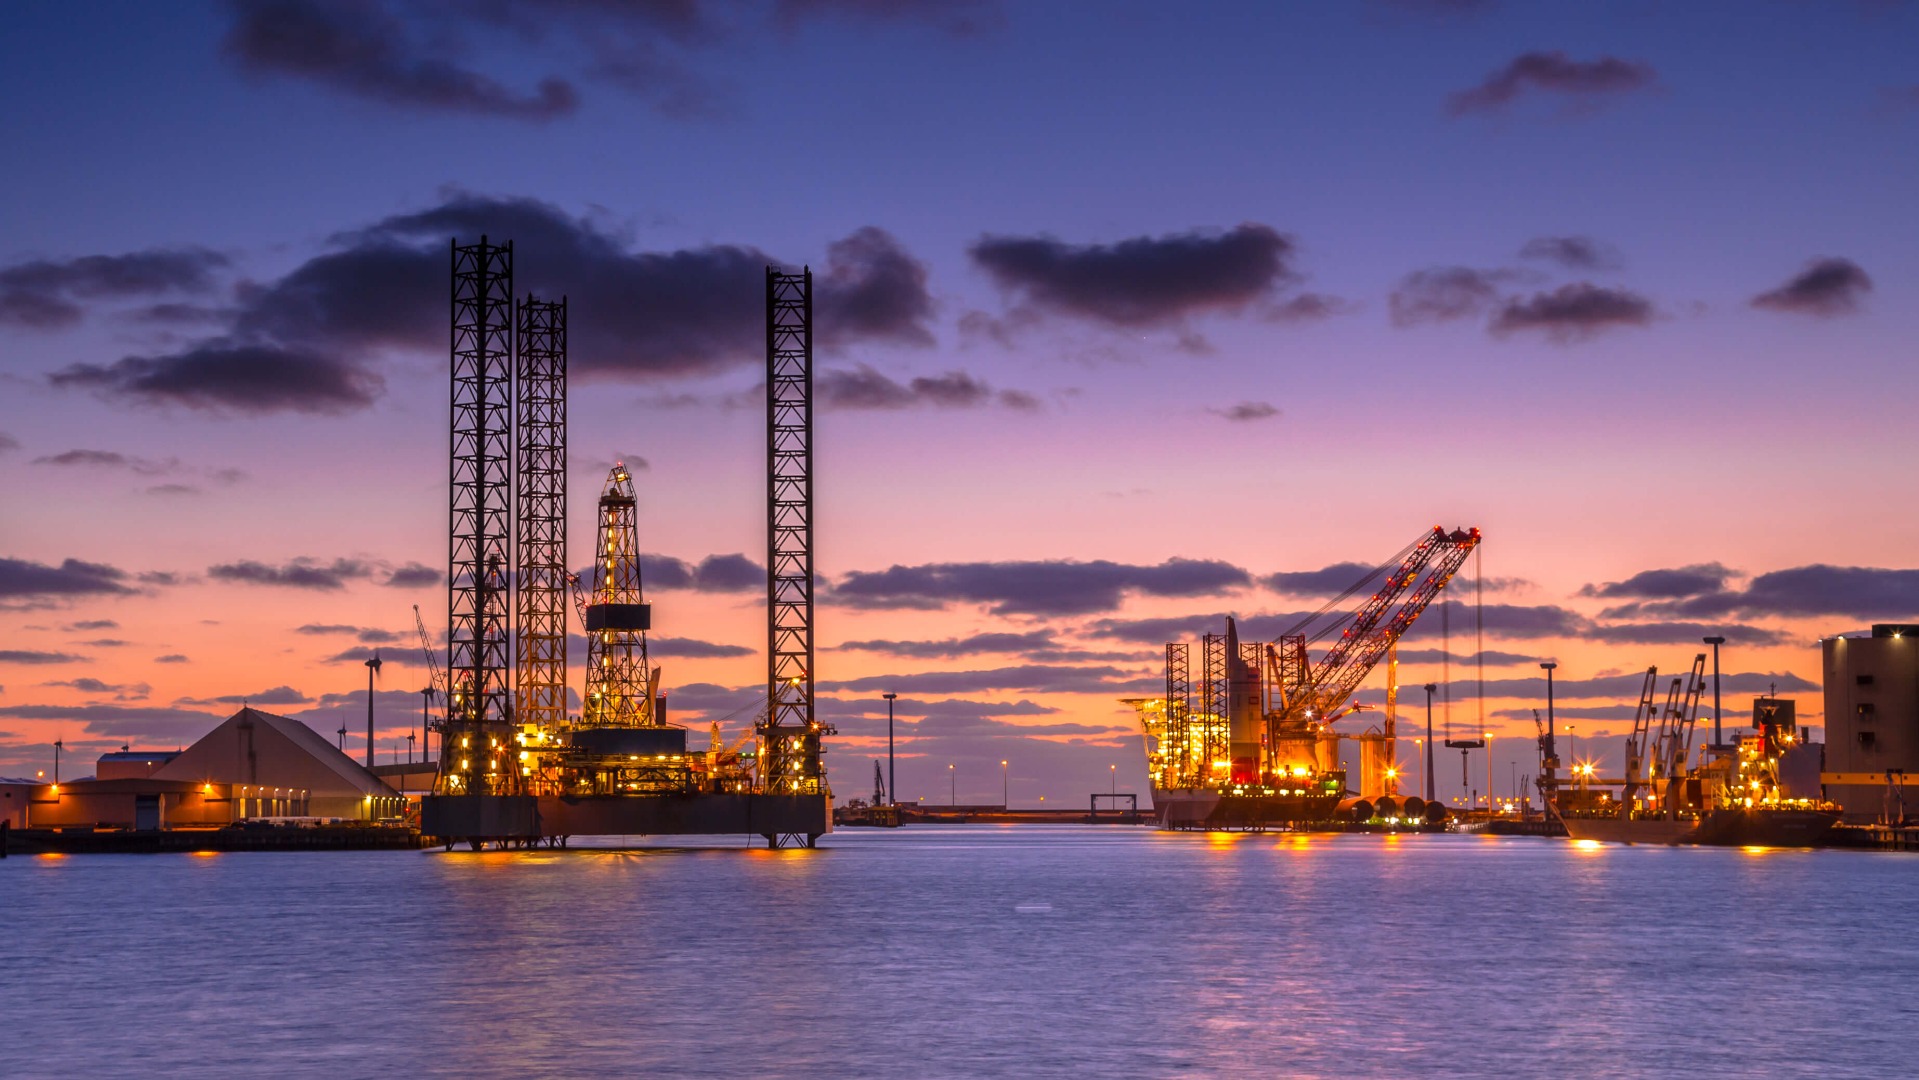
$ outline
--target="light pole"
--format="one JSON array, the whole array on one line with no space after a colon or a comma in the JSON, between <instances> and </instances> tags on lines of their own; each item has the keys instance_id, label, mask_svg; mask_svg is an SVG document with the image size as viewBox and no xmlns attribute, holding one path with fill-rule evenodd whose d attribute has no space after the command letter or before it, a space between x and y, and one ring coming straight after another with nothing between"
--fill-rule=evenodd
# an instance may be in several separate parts
<instances>
[{"instance_id":1,"label":"light pole","mask_svg":"<svg viewBox=\"0 0 1919 1080\"><path fill-rule=\"evenodd\" d=\"M1436 684L1429 683L1424 685L1426 696L1426 738L1424 742L1425 754L1423 765L1425 796L1426 801L1431 802L1435 800L1435 788L1433 770L1432 700L1437 688Z\"/></svg>"},{"instance_id":2,"label":"light pole","mask_svg":"<svg viewBox=\"0 0 1919 1080\"><path fill-rule=\"evenodd\" d=\"M1110 793L1116 797L1116 765L1109 765L1109 773L1111 782Z\"/></svg>"},{"instance_id":3,"label":"light pole","mask_svg":"<svg viewBox=\"0 0 1919 1080\"><path fill-rule=\"evenodd\" d=\"M1490 732L1482 732L1487 756L1486 761L1488 784L1488 807L1489 815L1493 813L1495 809L1493 782L1493 766L1492 737Z\"/></svg>"},{"instance_id":4,"label":"light pole","mask_svg":"<svg viewBox=\"0 0 1919 1080\"><path fill-rule=\"evenodd\" d=\"M882 695L887 702L888 714L888 784L889 800L894 803L898 802L896 784L894 741L894 703L897 697L897 693L889 692Z\"/></svg>"},{"instance_id":5,"label":"light pole","mask_svg":"<svg viewBox=\"0 0 1919 1080\"><path fill-rule=\"evenodd\" d=\"M1538 664L1546 672L1547 690L1547 726L1545 752L1545 780L1548 793L1556 786L1556 738L1554 708L1554 672L1557 666L1556 662L1549 661Z\"/></svg>"},{"instance_id":6,"label":"light pole","mask_svg":"<svg viewBox=\"0 0 1919 1080\"><path fill-rule=\"evenodd\" d=\"M949 807L954 807L957 805L956 798L956 778L955 765L949 762Z\"/></svg>"},{"instance_id":7,"label":"light pole","mask_svg":"<svg viewBox=\"0 0 1919 1080\"><path fill-rule=\"evenodd\" d=\"M1418 787L1422 798L1426 789L1425 778L1425 763L1424 750L1425 740L1416 738L1416 759L1420 771Z\"/></svg>"},{"instance_id":8,"label":"light pole","mask_svg":"<svg viewBox=\"0 0 1919 1080\"><path fill-rule=\"evenodd\" d=\"M1010 794L1009 762L1003 758L1001 763L1003 776L1003 791L1002 810L1010 809L1009 792Z\"/></svg>"},{"instance_id":9,"label":"light pole","mask_svg":"<svg viewBox=\"0 0 1919 1080\"><path fill-rule=\"evenodd\" d=\"M63 739L56 739L53 745L54 751L54 785L57 789L60 779L60 758L63 747Z\"/></svg>"},{"instance_id":10,"label":"light pole","mask_svg":"<svg viewBox=\"0 0 1919 1080\"><path fill-rule=\"evenodd\" d=\"M1721 725L1721 694L1719 648L1727 640L1722 636L1709 636L1703 638L1703 642L1712 646L1713 654L1714 702L1714 727L1713 750L1717 752L1723 749Z\"/></svg>"}]
</instances>

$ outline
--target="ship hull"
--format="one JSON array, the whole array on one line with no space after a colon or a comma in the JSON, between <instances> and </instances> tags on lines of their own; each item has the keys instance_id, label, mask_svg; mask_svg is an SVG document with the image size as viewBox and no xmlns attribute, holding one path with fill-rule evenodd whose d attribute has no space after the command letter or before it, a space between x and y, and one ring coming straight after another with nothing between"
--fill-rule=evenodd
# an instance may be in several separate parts
<instances>
[{"instance_id":1,"label":"ship hull","mask_svg":"<svg viewBox=\"0 0 1919 1080\"><path fill-rule=\"evenodd\" d=\"M1668 820L1567 817L1563 820L1570 838L1614 843L1718 846L1815 847L1824 841L1839 818L1836 813L1816 810L1739 808L1710 811L1699 819Z\"/></svg>"},{"instance_id":2,"label":"ship hull","mask_svg":"<svg viewBox=\"0 0 1919 1080\"><path fill-rule=\"evenodd\" d=\"M1160 828L1175 830L1257 831L1297 823L1326 821L1334 815L1339 799L1335 795L1234 795L1203 789L1164 790L1155 788L1153 792L1155 814Z\"/></svg>"}]
</instances>

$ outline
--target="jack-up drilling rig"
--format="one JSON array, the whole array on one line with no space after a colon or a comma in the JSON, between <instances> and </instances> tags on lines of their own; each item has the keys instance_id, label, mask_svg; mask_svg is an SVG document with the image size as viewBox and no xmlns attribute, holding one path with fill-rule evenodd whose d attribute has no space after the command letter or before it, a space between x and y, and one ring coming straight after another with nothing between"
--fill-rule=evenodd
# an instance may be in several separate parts
<instances>
[{"instance_id":1,"label":"jack-up drilling rig","mask_svg":"<svg viewBox=\"0 0 1919 1080\"><path fill-rule=\"evenodd\" d=\"M1346 777L1332 724L1358 709L1352 695L1481 544L1478 529L1447 530L1437 526L1270 644L1241 643L1235 621L1229 617L1224 634L1204 636L1198 710L1193 709L1188 644L1167 645L1167 694L1162 699L1131 699L1147 735L1155 806L1163 828L1256 829L1287 822L1330 818L1345 794ZM1383 574L1383 583L1357 610L1327 622L1325 616ZM1338 631L1315 662L1309 650Z\"/></svg>"},{"instance_id":2,"label":"jack-up drilling rig","mask_svg":"<svg viewBox=\"0 0 1919 1080\"><path fill-rule=\"evenodd\" d=\"M566 566L566 301L515 300L512 283L512 247L453 244L451 505L448 652L443 716L428 723L442 735L436 792L422 801L422 833L451 846L562 844L571 835L758 834L774 846L809 846L832 827L821 740L833 730L814 711L811 275L767 269L769 489L769 698L754 754L723 743L716 723L708 752L688 751L685 728L669 724L646 644L652 612L643 595L637 537L637 502L630 471L616 464L599 501L594 572L585 582ZM566 597L570 588L588 641L588 671L580 716L567 716ZM420 621L423 648L432 646Z\"/></svg>"}]
</instances>

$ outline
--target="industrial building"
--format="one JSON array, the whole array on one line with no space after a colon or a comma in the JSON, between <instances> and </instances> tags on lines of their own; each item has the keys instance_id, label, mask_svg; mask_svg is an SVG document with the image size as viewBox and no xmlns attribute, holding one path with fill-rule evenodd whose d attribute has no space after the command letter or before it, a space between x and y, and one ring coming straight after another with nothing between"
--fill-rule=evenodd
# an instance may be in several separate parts
<instances>
[{"instance_id":1,"label":"industrial building","mask_svg":"<svg viewBox=\"0 0 1919 1080\"><path fill-rule=\"evenodd\" d=\"M1827 798L1843 806L1847 823L1895 822L1905 816L1903 789L1906 776L1919 772L1919 625L1881 624L1872 626L1870 636L1831 637L1822 642L1826 731L1825 765L1822 775Z\"/></svg>"},{"instance_id":2,"label":"industrial building","mask_svg":"<svg viewBox=\"0 0 1919 1080\"><path fill-rule=\"evenodd\" d=\"M189 827L215 827L260 818L308 817L368 821L402 815L406 804L400 794L300 721L245 707L183 751L117 751L100 757L93 777L63 782L9 782L0 786L0 810L12 828L100 827L149 830Z\"/></svg>"}]
</instances>

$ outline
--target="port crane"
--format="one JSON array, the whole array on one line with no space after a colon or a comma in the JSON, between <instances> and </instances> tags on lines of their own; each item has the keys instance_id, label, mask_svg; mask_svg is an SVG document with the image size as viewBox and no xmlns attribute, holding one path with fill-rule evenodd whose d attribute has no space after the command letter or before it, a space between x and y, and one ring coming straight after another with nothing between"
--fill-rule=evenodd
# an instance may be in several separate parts
<instances>
[{"instance_id":1,"label":"port crane","mask_svg":"<svg viewBox=\"0 0 1919 1080\"><path fill-rule=\"evenodd\" d=\"M1382 658L1395 651L1397 643L1478 548L1482 537L1477 528L1451 531L1435 526L1398 554L1265 648L1263 723L1269 774L1307 767L1323 728L1355 710L1351 697ZM1313 623L1383 572L1385 581L1351 616L1312 632ZM1330 636L1335 629L1340 633L1316 663L1310 661L1308 647Z\"/></svg>"},{"instance_id":2,"label":"port crane","mask_svg":"<svg viewBox=\"0 0 1919 1080\"><path fill-rule=\"evenodd\" d=\"M430 734L437 726L432 719L432 705L435 694L441 695L442 702L446 700L446 688L430 638L425 627L418 604L412 606L416 624L416 629L429 674L429 684L421 691L423 698L423 740L421 748L424 761L430 746Z\"/></svg>"}]
</instances>

